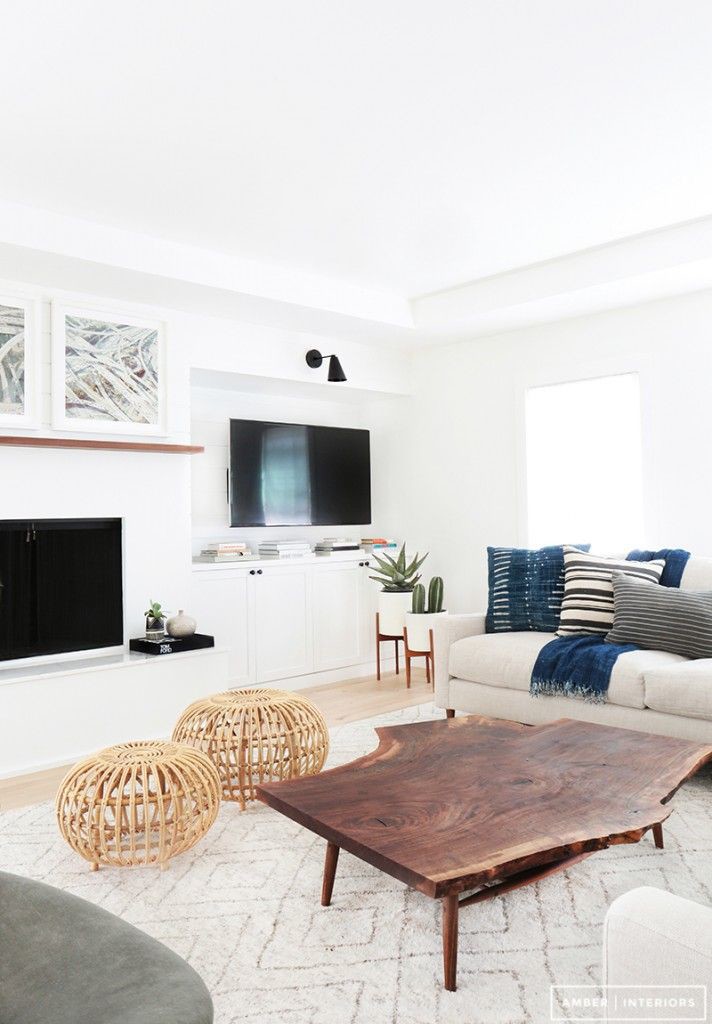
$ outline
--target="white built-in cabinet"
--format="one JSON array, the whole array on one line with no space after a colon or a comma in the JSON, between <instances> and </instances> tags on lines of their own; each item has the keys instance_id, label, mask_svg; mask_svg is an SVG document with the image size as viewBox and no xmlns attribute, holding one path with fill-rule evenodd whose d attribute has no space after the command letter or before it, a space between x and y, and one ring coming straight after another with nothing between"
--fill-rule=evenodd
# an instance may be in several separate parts
<instances>
[{"instance_id":1,"label":"white built-in cabinet","mask_svg":"<svg viewBox=\"0 0 712 1024\"><path fill-rule=\"evenodd\" d=\"M264 684L301 676L357 666L373 661L375 654L375 620L378 586L368 578L372 568L368 557L361 554L353 559L315 558L288 564L266 560L237 567L197 567L193 573L191 614L197 619L199 631L215 635L217 645L229 649L230 685Z\"/></svg>"}]
</instances>

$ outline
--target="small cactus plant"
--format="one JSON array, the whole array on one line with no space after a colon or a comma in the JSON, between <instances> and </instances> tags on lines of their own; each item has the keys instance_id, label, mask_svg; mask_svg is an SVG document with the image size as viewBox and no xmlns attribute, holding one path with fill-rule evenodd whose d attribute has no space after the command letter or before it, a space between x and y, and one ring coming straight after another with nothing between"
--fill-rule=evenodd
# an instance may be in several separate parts
<instances>
[{"instance_id":1,"label":"small cactus plant","mask_svg":"<svg viewBox=\"0 0 712 1024\"><path fill-rule=\"evenodd\" d=\"M444 585L441 577L435 576L430 581L428 593L428 613L440 613L443 609L443 601Z\"/></svg>"},{"instance_id":2,"label":"small cactus plant","mask_svg":"<svg viewBox=\"0 0 712 1024\"><path fill-rule=\"evenodd\" d=\"M443 609L443 601L444 585L441 577L433 577L430 581L428 591L427 614L441 613ZM423 585L418 583L413 589L412 608L413 614L426 614L425 593L425 589Z\"/></svg>"}]
</instances>

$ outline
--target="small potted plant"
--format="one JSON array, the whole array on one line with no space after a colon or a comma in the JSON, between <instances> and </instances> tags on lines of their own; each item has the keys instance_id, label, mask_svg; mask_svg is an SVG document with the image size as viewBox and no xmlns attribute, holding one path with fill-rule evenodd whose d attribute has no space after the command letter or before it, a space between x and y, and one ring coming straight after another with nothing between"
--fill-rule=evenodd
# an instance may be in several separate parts
<instances>
[{"instance_id":1,"label":"small potted plant","mask_svg":"<svg viewBox=\"0 0 712 1024\"><path fill-rule=\"evenodd\" d=\"M418 571L427 557L427 553L421 558L417 555L408 563L404 543L396 559L384 553L380 558L375 552L372 556L378 567L377 574L369 577L381 584L383 589L379 594L378 604L380 633L385 636L402 636L405 623L405 614L411 606L412 593L420 578Z\"/></svg>"},{"instance_id":2,"label":"small potted plant","mask_svg":"<svg viewBox=\"0 0 712 1024\"><path fill-rule=\"evenodd\" d=\"M413 588L411 610L406 613L405 618L408 640L408 649L415 651L430 651L430 633L434 620L447 614L443 607L443 595L444 589L442 577L433 577L430 581L428 591L427 610L425 598L426 594L423 584L418 584Z\"/></svg>"},{"instance_id":3,"label":"small potted plant","mask_svg":"<svg viewBox=\"0 0 712 1024\"><path fill-rule=\"evenodd\" d=\"M162 640L165 635L165 615L159 602L155 602L151 599L149 609L145 612L146 624L146 630L145 635L147 640Z\"/></svg>"}]
</instances>

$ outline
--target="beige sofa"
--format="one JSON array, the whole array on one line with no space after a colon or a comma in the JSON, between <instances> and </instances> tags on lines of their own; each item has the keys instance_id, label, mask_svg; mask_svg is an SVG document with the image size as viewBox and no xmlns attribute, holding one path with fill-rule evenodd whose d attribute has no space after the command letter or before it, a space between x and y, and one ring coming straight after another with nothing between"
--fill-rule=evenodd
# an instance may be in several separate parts
<instances>
[{"instance_id":1,"label":"beige sofa","mask_svg":"<svg viewBox=\"0 0 712 1024\"><path fill-rule=\"evenodd\" d=\"M635 651L619 656L613 669L606 703L595 704L573 697L546 696L530 697L529 690L531 674L539 650L556 635L549 633L527 632L485 634L485 614L451 615L434 622L435 702L441 708L536 724L567 717L712 743L712 659L691 660L663 651ZM681 590L712 591L712 558L690 557L682 577Z\"/></svg>"},{"instance_id":2,"label":"beige sofa","mask_svg":"<svg viewBox=\"0 0 712 1024\"><path fill-rule=\"evenodd\" d=\"M603 961L603 981L605 985L625 988L632 996L694 997L698 1002L697 1010L680 1013L679 1020L708 1019L706 1013L701 1013L712 992L712 909L673 894L650 887L642 887L630 891L617 898L608 910L604 926ZM675 1011L664 1007L647 1009L644 1018L670 1021L677 1018ZM683 990L674 986L703 986L707 992ZM607 1019L621 1020L623 1015L612 1011Z\"/></svg>"}]
</instances>

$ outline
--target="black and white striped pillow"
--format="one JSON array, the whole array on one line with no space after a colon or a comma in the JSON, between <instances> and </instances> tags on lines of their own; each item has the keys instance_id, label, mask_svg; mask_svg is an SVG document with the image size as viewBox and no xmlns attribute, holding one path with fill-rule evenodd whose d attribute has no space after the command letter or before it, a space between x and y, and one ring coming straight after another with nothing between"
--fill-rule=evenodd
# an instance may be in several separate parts
<instances>
[{"instance_id":1,"label":"black and white striped pillow","mask_svg":"<svg viewBox=\"0 0 712 1024\"><path fill-rule=\"evenodd\" d=\"M587 553L571 546L564 546L565 585L558 636L584 634L607 634L614 624L614 602L612 574L617 572L652 583L659 583L665 564L664 560L641 562L602 557L593 553Z\"/></svg>"},{"instance_id":2,"label":"black and white striped pillow","mask_svg":"<svg viewBox=\"0 0 712 1024\"><path fill-rule=\"evenodd\" d=\"M672 652L691 658L712 658L712 592L693 592L658 586L630 578L620 573L613 573L615 613L613 627L605 639L617 643L632 643L642 648Z\"/></svg>"}]
</instances>

